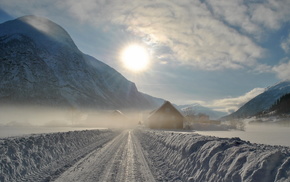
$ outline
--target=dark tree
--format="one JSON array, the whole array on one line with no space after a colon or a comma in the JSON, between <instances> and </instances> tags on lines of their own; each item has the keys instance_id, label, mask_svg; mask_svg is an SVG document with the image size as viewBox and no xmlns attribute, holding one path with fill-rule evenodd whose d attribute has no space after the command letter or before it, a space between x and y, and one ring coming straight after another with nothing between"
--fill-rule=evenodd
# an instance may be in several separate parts
<instances>
[{"instance_id":1,"label":"dark tree","mask_svg":"<svg viewBox=\"0 0 290 182\"><path fill-rule=\"evenodd\" d=\"M287 94L286 94L279 98L276 102L276 103L273 104L269 110L270 112L272 111L276 111L276 114L290 114L290 93L289 93Z\"/></svg>"}]
</instances>

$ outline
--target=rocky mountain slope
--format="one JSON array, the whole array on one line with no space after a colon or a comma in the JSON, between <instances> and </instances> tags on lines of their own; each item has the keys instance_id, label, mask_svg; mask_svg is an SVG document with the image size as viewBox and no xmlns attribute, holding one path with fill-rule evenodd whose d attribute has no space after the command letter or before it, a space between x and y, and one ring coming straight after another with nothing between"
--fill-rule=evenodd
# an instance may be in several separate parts
<instances>
[{"instance_id":1,"label":"rocky mountain slope","mask_svg":"<svg viewBox=\"0 0 290 182\"><path fill-rule=\"evenodd\" d=\"M107 109L136 108L149 108L158 106L159 100L139 92L135 85L115 70L102 62L88 55L86 55L79 50L69 35L62 27L47 19L34 16L25 16L20 18L0 24L0 103L5 104L9 103L16 104L33 104L55 106L65 106Z\"/></svg>"}]
</instances>

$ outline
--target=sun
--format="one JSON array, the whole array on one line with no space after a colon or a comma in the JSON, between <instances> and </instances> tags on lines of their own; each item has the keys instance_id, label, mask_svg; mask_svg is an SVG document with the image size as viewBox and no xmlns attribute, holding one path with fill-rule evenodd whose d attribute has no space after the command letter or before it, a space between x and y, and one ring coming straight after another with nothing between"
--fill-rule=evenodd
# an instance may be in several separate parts
<instances>
[{"instance_id":1,"label":"sun","mask_svg":"<svg viewBox=\"0 0 290 182\"><path fill-rule=\"evenodd\" d=\"M149 56L148 51L142 46L137 44L133 44L131 45L130 45L123 50L121 55L121 59L125 67L130 70L136 72L138 72L146 70L149 64Z\"/></svg>"}]
</instances>

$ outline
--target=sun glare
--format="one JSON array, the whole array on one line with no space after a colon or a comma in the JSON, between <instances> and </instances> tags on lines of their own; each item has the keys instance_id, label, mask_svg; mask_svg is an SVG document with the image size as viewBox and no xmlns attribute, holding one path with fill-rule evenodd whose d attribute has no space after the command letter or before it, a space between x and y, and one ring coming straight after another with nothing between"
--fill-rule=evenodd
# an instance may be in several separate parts
<instances>
[{"instance_id":1,"label":"sun glare","mask_svg":"<svg viewBox=\"0 0 290 182\"><path fill-rule=\"evenodd\" d=\"M144 71L148 67L149 61L149 56L147 50L143 47L139 45L135 44L134 44L127 47L123 50L121 58L123 63L126 68L132 71L137 72Z\"/></svg>"}]
</instances>

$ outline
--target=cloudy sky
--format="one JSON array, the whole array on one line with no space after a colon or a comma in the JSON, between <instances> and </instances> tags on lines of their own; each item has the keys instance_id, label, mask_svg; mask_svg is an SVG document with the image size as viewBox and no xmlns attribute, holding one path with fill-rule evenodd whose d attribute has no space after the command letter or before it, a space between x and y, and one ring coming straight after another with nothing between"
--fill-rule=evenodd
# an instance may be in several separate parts
<instances>
[{"instance_id":1,"label":"cloudy sky","mask_svg":"<svg viewBox=\"0 0 290 182\"><path fill-rule=\"evenodd\" d=\"M177 104L187 104L198 103L218 110L233 111L250 99L260 93L267 87L273 85L282 80L290 78L290 0L284 0L146 0L85 0L81 1L71 0L0 0L0 23L26 15L36 15L48 18L65 28L71 36L80 50L87 54L91 55L111 66L121 73L128 79L135 82L140 91L169 100ZM120 53L123 48L133 43L137 43L146 47L150 54L150 64L147 70L137 73L126 69L120 60Z\"/></svg>"}]
</instances>

